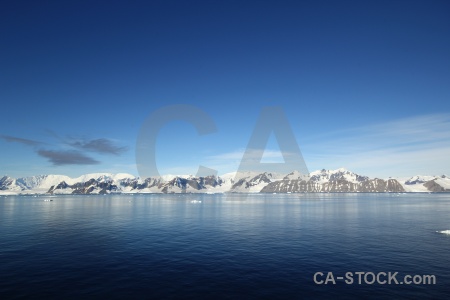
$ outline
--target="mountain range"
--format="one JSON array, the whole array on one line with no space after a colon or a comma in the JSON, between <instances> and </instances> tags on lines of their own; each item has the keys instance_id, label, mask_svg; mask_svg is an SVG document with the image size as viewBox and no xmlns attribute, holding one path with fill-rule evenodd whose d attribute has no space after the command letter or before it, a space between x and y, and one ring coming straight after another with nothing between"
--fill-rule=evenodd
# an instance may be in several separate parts
<instances>
[{"instance_id":1,"label":"mountain range","mask_svg":"<svg viewBox=\"0 0 450 300\"><path fill-rule=\"evenodd\" d=\"M88 174L75 178L62 175L41 175L14 179L5 175L0 180L0 195L33 194L78 194L143 193L223 193L227 192L244 193L282 193L323 192L450 192L450 178L445 175L439 176L415 176L408 178L391 178L387 179L371 178L341 168L336 170L320 170L310 173L307 177L296 171L284 175L267 172L257 173L259 172L230 173L219 176L196 177L191 175L178 176L174 175L142 179L129 174L119 173L120 174L102 173Z\"/></svg>"}]
</instances>

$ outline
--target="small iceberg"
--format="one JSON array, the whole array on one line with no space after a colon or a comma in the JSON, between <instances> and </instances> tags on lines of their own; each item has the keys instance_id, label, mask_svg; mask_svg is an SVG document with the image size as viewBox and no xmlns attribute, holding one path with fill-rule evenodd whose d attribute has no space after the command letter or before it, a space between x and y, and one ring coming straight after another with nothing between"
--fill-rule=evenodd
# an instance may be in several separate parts
<instances>
[{"instance_id":1,"label":"small iceberg","mask_svg":"<svg viewBox=\"0 0 450 300\"><path fill-rule=\"evenodd\" d=\"M53 201L52 199L45 199L44 202L48 202Z\"/></svg>"},{"instance_id":2,"label":"small iceberg","mask_svg":"<svg viewBox=\"0 0 450 300\"><path fill-rule=\"evenodd\" d=\"M190 203L200 203L203 201L199 200L191 200Z\"/></svg>"},{"instance_id":3,"label":"small iceberg","mask_svg":"<svg viewBox=\"0 0 450 300\"><path fill-rule=\"evenodd\" d=\"M450 235L450 230L444 230L442 231L435 231L438 233Z\"/></svg>"}]
</instances>

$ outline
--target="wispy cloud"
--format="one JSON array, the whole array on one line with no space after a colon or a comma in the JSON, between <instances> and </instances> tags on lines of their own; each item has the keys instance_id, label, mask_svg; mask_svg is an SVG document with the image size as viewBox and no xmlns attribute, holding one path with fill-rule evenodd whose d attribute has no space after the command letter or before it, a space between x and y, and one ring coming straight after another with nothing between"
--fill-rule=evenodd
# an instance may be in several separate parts
<instances>
[{"instance_id":1,"label":"wispy cloud","mask_svg":"<svg viewBox=\"0 0 450 300\"><path fill-rule=\"evenodd\" d=\"M344 130L332 132L327 135L323 135L302 145L306 161L313 169L320 168L335 168L343 166L357 171L380 177L395 176L406 176L418 174L441 174L450 172L450 114L433 114L401 119Z\"/></svg>"},{"instance_id":2,"label":"wispy cloud","mask_svg":"<svg viewBox=\"0 0 450 300\"><path fill-rule=\"evenodd\" d=\"M0 135L0 137L8 142L14 142L23 144L29 146L38 146L44 144L41 142L37 141L23 138L6 135Z\"/></svg>"},{"instance_id":3,"label":"wispy cloud","mask_svg":"<svg viewBox=\"0 0 450 300\"><path fill-rule=\"evenodd\" d=\"M271 159L275 161L273 162L278 162L283 161L283 156L281 152L282 151L273 150L269 149L265 150L256 149L253 149L249 150L250 157L257 158L263 157L263 159ZM214 155L207 157L207 159L212 160L241 160L246 150L244 149L238 149L240 150L230 151L232 152L223 153L218 155ZM289 153L285 153L285 155L289 155Z\"/></svg>"},{"instance_id":4,"label":"wispy cloud","mask_svg":"<svg viewBox=\"0 0 450 300\"><path fill-rule=\"evenodd\" d=\"M380 123L333 131L310 140L310 143L329 141L338 141L344 144L347 143L352 146L357 143L361 148L368 147L372 148L375 144L388 145L409 145L413 144L433 142L441 140L445 140L449 141L450 135L450 114L437 114L433 115L428 115L406 118Z\"/></svg>"},{"instance_id":5,"label":"wispy cloud","mask_svg":"<svg viewBox=\"0 0 450 300\"><path fill-rule=\"evenodd\" d=\"M89 165L98 164L99 161L87 156L82 153L78 151L66 151L44 150L37 150L37 154L43 157L48 159L52 164L56 166L69 165Z\"/></svg>"},{"instance_id":6,"label":"wispy cloud","mask_svg":"<svg viewBox=\"0 0 450 300\"><path fill-rule=\"evenodd\" d=\"M82 140L75 140L67 142L67 144L75 148L82 150L104 154L108 154L119 155L127 151L127 147L115 145L113 141L108 139L102 138L97 139L87 140L86 139Z\"/></svg>"},{"instance_id":7,"label":"wispy cloud","mask_svg":"<svg viewBox=\"0 0 450 300\"><path fill-rule=\"evenodd\" d=\"M396 176L410 176L420 174L427 174L434 175L450 173L450 114L432 114L400 119L390 121L334 131L309 139L300 144L305 161L310 171L324 168L333 169L344 167L364 175L383 177ZM219 170L219 173L237 171L245 149L239 149L229 152L210 156L205 159L205 166ZM267 149L264 153L265 162L284 162L281 152ZM255 158L259 158L262 150L253 151Z\"/></svg>"},{"instance_id":8,"label":"wispy cloud","mask_svg":"<svg viewBox=\"0 0 450 300\"><path fill-rule=\"evenodd\" d=\"M244 149L240 149L232 151L205 157L204 164L206 166L213 169L218 170L219 174L237 171L243 158L244 154L247 151ZM292 154L290 153L283 153L279 150L267 149L263 150L259 149L250 149L247 158L250 160L246 162L257 165L260 163L283 163L284 159L283 154L287 156ZM261 161L258 160L261 158Z\"/></svg>"}]
</instances>

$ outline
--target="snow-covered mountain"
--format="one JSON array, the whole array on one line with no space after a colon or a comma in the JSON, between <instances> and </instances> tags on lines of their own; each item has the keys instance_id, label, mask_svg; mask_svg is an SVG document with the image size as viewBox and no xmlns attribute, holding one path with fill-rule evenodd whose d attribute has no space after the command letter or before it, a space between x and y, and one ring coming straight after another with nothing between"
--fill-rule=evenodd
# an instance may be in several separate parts
<instances>
[{"instance_id":1,"label":"snow-covered mountain","mask_svg":"<svg viewBox=\"0 0 450 300\"><path fill-rule=\"evenodd\" d=\"M88 174L75 178L71 178L64 175L40 175L15 179L6 176L0 179L0 194L8 192L19 192L23 194L29 193L34 194L47 193L49 189L64 182L68 185L72 185L83 182L86 182L92 179L98 182L121 180L127 178L134 178L134 175L119 173L121 174L101 173L94 173L92 174Z\"/></svg>"},{"instance_id":2,"label":"snow-covered mountain","mask_svg":"<svg viewBox=\"0 0 450 300\"><path fill-rule=\"evenodd\" d=\"M39 176L26 177L20 178L16 180L17 184L21 189L25 191L40 192L46 192L52 186L58 184L63 181L71 182L71 178L67 176L61 175L37 175Z\"/></svg>"},{"instance_id":3,"label":"snow-covered mountain","mask_svg":"<svg viewBox=\"0 0 450 300\"><path fill-rule=\"evenodd\" d=\"M4 177L0 178L0 194L14 194L18 193L22 190L20 186L17 184L17 180L13 178L6 176L2 176Z\"/></svg>"},{"instance_id":4,"label":"snow-covered mountain","mask_svg":"<svg viewBox=\"0 0 450 300\"><path fill-rule=\"evenodd\" d=\"M406 192L450 192L450 179L447 175L435 176L426 176L419 175L401 180Z\"/></svg>"},{"instance_id":5,"label":"snow-covered mountain","mask_svg":"<svg viewBox=\"0 0 450 300\"><path fill-rule=\"evenodd\" d=\"M285 193L308 192L450 192L450 178L444 175L440 176L415 176L410 178L388 179L371 178L357 174L343 168L335 170L322 170L311 172L308 176L295 171L285 175L266 172L254 172L230 173L219 176L196 177L191 175L180 176L172 175L144 179L128 174L97 173L84 175L76 178L72 178L62 175L41 175L16 179L6 176L0 178L0 195L29 194L98 194L121 193L223 193L227 192L250 193Z\"/></svg>"},{"instance_id":6,"label":"snow-covered mountain","mask_svg":"<svg viewBox=\"0 0 450 300\"><path fill-rule=\"evenodd\" d=\"M315 171L310 174L311 181L318 183L324 183L332 181L344 180L353 183L358 183L369 180L369 177L365 176L362 176L347 170L345 168L341 168L336 170L327 170L323 169L319 171Z\"/></svg>"},{"instance_id":7,"label":"snow-covered mountain","mask_svg":"<svg viewBox=\"0 0 450 300\"><path fill-rule=\"evenodd\" d=\"M284 177L283 180L271 183L264 187L260 192L273 193L320 192L404 192L404 189L398 181L394 179L385 180L376 178L372 179L366 176L362 176L342 168L335 170L327 170L323 169L318 171L310 172L309 179L295 171Z\"/></svg>"}]
</instances>

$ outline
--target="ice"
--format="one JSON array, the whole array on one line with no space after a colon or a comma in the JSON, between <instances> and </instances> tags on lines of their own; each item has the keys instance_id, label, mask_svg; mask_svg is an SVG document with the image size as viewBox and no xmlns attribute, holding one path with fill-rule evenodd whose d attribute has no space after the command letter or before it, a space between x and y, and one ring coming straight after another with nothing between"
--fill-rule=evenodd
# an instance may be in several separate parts
<instances>
[{"instance_id":1,"label":"ice","mask_svg":"<svg viewBox=\"0 0 450 300\"><path fill-rule=\"evenodd\" d=\"M435 231L438 233L450 235L450 230L444 230L442 231Z\"/></svg>"}]
</instances>

